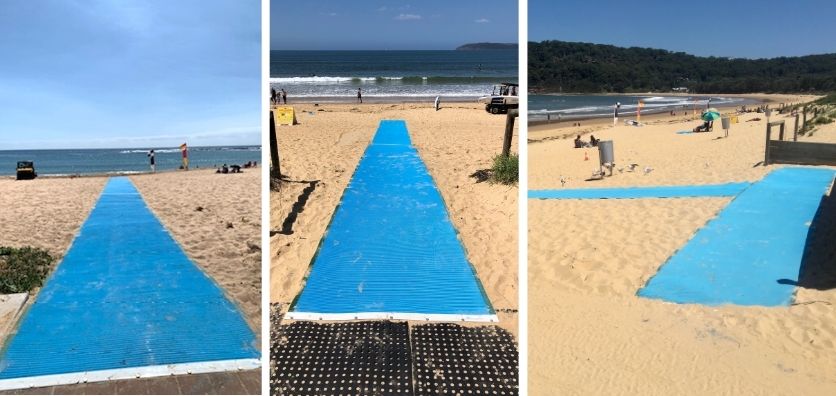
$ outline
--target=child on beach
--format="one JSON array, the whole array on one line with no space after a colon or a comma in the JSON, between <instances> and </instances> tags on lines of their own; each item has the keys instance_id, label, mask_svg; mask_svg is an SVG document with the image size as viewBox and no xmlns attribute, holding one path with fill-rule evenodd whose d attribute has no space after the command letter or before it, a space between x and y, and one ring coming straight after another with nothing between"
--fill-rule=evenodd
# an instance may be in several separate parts
<instances>
[{"instance_id":1,"label":"child on beach","mask_svg":"<svg viewBox=\"0 0 836 396\"><path fill-rule=\"evenodd\" d=\"M362 89L358 88L357 93L357 99L358 103L363 103L362 98L361 90Z\"/></svg>"}]
</instances>

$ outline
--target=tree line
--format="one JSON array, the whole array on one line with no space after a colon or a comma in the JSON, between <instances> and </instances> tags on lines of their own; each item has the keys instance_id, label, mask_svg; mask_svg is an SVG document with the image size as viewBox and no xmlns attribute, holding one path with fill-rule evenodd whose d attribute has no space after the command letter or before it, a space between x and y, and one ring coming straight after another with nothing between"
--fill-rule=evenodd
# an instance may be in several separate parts
<instances>
[{"instance_id":1,"label":"tree line","mask_svg":"<svg viewBox=\"0 0 836 396\"><path fill-rule=\"evenodd\" d=\"M530 42L528 47L529 87L532 92L597 93L668 92L677 87L685 87L692 93L803 93L836 91L836 54L813 55L797 57L782 57L767 59L749 59L714 57L701 57L679 52L637 47L626 48L609 45L555 41Z\"/></svg>"}]
</instances>

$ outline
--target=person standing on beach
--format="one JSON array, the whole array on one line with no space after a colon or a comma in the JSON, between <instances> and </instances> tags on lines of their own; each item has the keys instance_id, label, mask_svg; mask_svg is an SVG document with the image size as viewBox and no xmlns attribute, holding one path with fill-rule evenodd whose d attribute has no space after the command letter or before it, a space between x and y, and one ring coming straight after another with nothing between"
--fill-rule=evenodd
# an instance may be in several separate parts
<instances>
[{"instance_id":1,"label":"person standing on beach","mask_svg":"<svg viewBox=\"0 0 836 396\"><path fill-rule=\"evenodd\" d=\"M437 112L440 108L440 96L436 96L434 104L435 109Z\"/></svg>"},{"instance_id":2,"label":"person standing on beach","mask_svg":"<svg viewBox=\"0 0 836 396\"><path fill-rule=\"evenodd\" d=\"M275 105L277 100L277 93L275 89L271 87L271 104Z\"/></svg>"},{"instance_id":3,"label":"person standing on beach","mask_svg":"<svg viewBox=\"0 0 836 396\"><path fill-rule=\"evenodd\" d=\"M286 91L282 88L281 90L281 94L282 100L284 104L287 104L287 95Z\"/></svg>"},{"instance_id":4,"label":"person standing on beach","mask_svg":"<svg viewBox=\"0 0 836 396\"><path fill-rule=\"evenodd\" d=\"M362 100L362 95L361 90L362 89L358 88L357 93L357 99L358 103L363 103Z\"/></svg>"},{"instance_id":5,"label":"person standing on beach","mask_svg":"<svg viewBox=\"0 0 836 396\"><path fill-rule=\"evenodd\" d=\"M154 173L156 172L155 165L155 154L153 148L147 155L149 158L151 171Z\"/></svg>"}]
</instances>

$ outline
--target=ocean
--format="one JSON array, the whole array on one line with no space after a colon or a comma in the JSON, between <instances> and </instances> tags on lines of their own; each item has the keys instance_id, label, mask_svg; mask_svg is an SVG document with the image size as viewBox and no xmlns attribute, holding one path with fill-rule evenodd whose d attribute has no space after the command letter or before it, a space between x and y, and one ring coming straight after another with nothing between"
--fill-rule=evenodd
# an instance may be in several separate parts
<instances>
[{"instance_id":1,"label":"ocean","mask_svg":"<svg viewBox=\"0 0 836 396\"><path fill-rule=\"evenodd\" d=\"M554 95L528 95L528 122L544 121L549 114L552 120L556 120L559 114L561 120L584 119L606 117L612 117L614 104L620 102L619 118L635 117L638 101L641 100L645 103L641 113L645 114L687 110L692 112L695 106L697 110L705 109L709 97L711 107L723 107L759 104L763 102L753 99L736 97L685 96L643 95Z\"/></svg>"},{"instance_id":2,"label":"ocean","mask_svg":"<svg viewBox=\"0 0 836 396\"><path fill-rule=\"evenodd\" d=\"M278 91L283 88L287 93L289 103L300 100L307 102L349 102L355 100L358 87L362 89L364 101L377 102L422 101L441 96L442 100L467 101L490 94L494 84L518 81L518 52L513 50L457 51L453 50L413 51L274 51L270 54L270 85Z\"/></svg>"},{"instance_id":3,"label":"ocean","mask_svg":"<svg viewBox=\"0 0 836 396\"><path fill-rule=\"evenodd\" d=\"M37 175L52 175L127 174L151 171L147 154L150 149L120 149L69 149L47 150L0 150L0 175L15 175L17 161L29 160L34 161ZM225 147L189 147L189 155L190 169L211 168L225 164L236 164L241 165L249 161L261 161L261 146L227 146ZM154 148L157 172L178 169L181 164L181 153L178 147L172 148Z\"/></svg>"}]
</instances>

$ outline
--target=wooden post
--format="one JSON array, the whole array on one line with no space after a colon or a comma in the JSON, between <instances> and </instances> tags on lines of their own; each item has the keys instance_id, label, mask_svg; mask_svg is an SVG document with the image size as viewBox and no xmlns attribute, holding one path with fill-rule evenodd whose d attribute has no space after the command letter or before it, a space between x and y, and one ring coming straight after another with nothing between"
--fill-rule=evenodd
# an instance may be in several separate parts
<instances>
[{"instance_id":1,"label":"wooden post","mask_svg":"<svg viewBox=\"0 0 836 396\"><path fill-rule=\"evenodd\" d=\"M510 151L512 142L513 133L513 129L516 117L518 117L519 111L518 109L512 109L508 111L506 121L506 125L502 153L503 157L507 157L510 155Z\"/></svg>"},{"instance_id":2,"label":"wooden post","mask_svg":"<svg viewBox=\"0 0 836 396\"><path fill-rule=\"evenodd\" d=\"M794 130L794 134L793 141L797 141L797 138L799 126L799 117L798 113L796 113L795 118Z\"/></svg>"},{"instance_id":3,"label":"wooden post","mask_svg":"<svg viewBox=\"0 0 836 396\"><path fill-rule=\"evenodd\" d=\"M807 123L807 108L806 104L803 108L802 115L803 113L803 122L802 127L805 127L806 129Z\"/></svg>"},{"instance_id":4,"label":"wooden post","mask_svg":"<svg viewBox=\"0 0 836 396\"><path fill-rule=\"evenodd\" d=\"M271 179L281 179L280 161L277 142L275 122L272 110L269 113L269 130L271 162Z\"/></svg>"},{"instance_id":5,"label":"wooden post","mask_svg":"<svg viewBox=\"0 0 836 396\"><path fill-rule=\"evenodd\" d=\"M780 126L779 131L779 140L782 141L783 141L784 135L784 126L783 122Z\"/></svg>"},{"instance_id":6,"label":"wooden post","mask_svg":"<svg viewBox=\"0 0 836 396\"><path fill-rule=\"evenodd\" d=\"M769 151L771 132L771 124L767 124L766 136L765 149L765 153L764 166L768 165L769 163Z\"/></svg>"}]
</instances>

